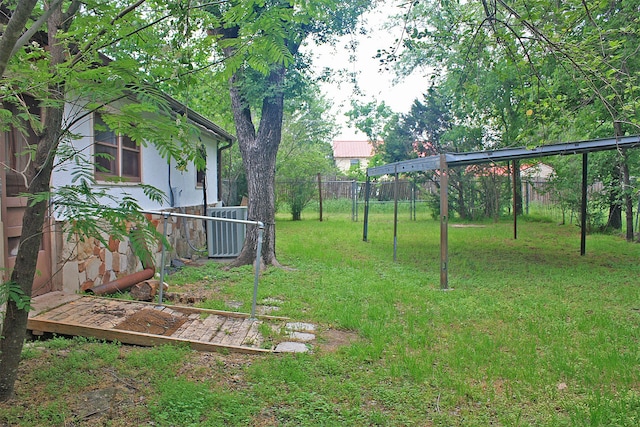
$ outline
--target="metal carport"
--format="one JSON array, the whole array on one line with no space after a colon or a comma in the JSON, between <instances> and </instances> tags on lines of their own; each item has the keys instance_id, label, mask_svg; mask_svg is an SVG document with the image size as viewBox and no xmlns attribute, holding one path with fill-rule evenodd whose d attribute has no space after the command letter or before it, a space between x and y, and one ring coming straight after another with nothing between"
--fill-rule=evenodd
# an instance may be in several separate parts
<instances>
[{"instance_id":1,"label":"metal carport","mask_svg":"<svg viewBox=\"0 0 640 427\"><path fill-rule=\"evenodd\" d=\"M592 152L636 147L640 146L640 136L629 136L625 137L602 139L547 145L531 148L521 147L473 152L455 153L445 153L433 156L402 161L367 169L365 192L365 205L363 235L363 240L367 242L368 225L370 177L386 175L394 175L397 184L398 174L432 170L440 170L440 222L441 228L440 283L442 289L449 289L448 280L448 169L452 167L506 161L561 155L578 154L583 154L582 164L581 243L581 255L585 255L586 247L587 172L587 163L588 153ZM394 261L396 256L397 238L397 199L394 210ZM515 209L514 208L514 238L516 235Z\"/></svg>"}]
</instances>

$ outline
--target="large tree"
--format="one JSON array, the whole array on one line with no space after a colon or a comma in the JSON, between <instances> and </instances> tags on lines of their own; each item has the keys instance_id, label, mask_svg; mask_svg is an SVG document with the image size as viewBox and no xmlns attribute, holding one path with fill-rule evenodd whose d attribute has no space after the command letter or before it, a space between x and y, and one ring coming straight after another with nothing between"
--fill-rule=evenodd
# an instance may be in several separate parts
<instances>
[{"instance_id":1,"label":"large tree","mask_svg":"<svg viewBox=\"0 0 640 427\"><path fill-rule=\"evenodd\" d=\"M7 72L2 76L0 120L3 129L34 136L35 140L29 148L30 160L22 174L26 188L25 195L29 201L25 210L15 266L8 282L2 284L0 295L6 299L6 307L2 323L0 342L0 400L8 400L12 395L25 334L37 258L46 212L49 207L74 220L68 222L69 232L104 240L102 231L121 239L127 234L129 224L136 224L139 235L131 236L132 245L143 257L147 242L154 234L154 228L147 223L136 202L129 197L119 199L119 209L110 209L100 200L108 194L95 188L94 159L73 149L73 125L94 111L100 111L108 124L115 132L126 134L139 144L149 140L161 146L161 152L172 158L195 160L197 151L186 142L189 128L184 122L171 117L164 97L145 82L136 69L136 61L107 61L99 51L121 36L135 32L124 19L145 1L139 0L130 4L110 4L73 1L66 3L54 1L38 13L46 22L46 30L30 41L29 45L15 53L16 57L7 63ZM72 183L52 191L49 186L52 172L59 163L71 160L80 167ZM104 110L105 105L125 98L135 98L135 102L115 113ZM77 110L63 121L68 96L72 96ZM156 190L141 184L148 197L159 202L163 196ZM35 101L35 106L26 101L27 97Z\"/></svg>"},{"instance_id":2,"label":"large tree","mask_svg":"<svg viewBox=\"0 0 640 427\"><path fill-rule=\"evenodd\" d=\"M48 85L49 105L46 109L45 118L39 133L39 139L33 158L25 172L27 183L27 191L32 194L41 194L49 191L49 183L54 162L56 149L61 137L65 90L63 79L52 78ZM6 400L12 397L17 371L26 331L29 307L25 300L15 297L7 299L0 343L0 400ZM12 271L9 286L14 286L14 294L26 299L30 296L36 268L37 253L40 245L39 237L42 232L47 206L47 200L43 198L37 201L33 200L27 208L23 219L22 232L14 269ZM77 10L79 3L73 3L65 14L59 5L49 16L47 26L49 51L50 55L49 68L52 74L56 73L55 69L65 62L65 49L58 39L58 31L67 30L73 15Z\"/></svg>"},{"instance_id":3,"label":"large tree","mask_svg":"<svg viewBox=\"0 0 640 427\"><path fill-rule=\"evenodd\" d=\"M288 96L288 79L296 72L302 72L300 47L305 40L311 36L317 41L324 42L333 37L354 31L359 17L373 3L368 0L360 0L352 2L338 2L330 0L284 2L276 1L234 1L206 8L215 19L209 32L217 41L219 49L225 59L225 67L229 77L229 89L238 142L247 176L249 206L248 219L261 221L265 226L261 261L266 265L278 265L275 249L275 174L277 153L281 139L285 95ZM251 264L255 259L257 243L257 228L253 227L249 231L242 250L231 266Z\"/></svg>"},{"instance_id":4,"label":"large tree","mask_svg":"<svg viewBox=\"0 0 640 427\"><path fill-rule=\"evenodd\" d=\"M408 36L401 56L394 52L385 58L398 62L398 71L406 73L425 65L434 66L434 74L442 78L438 82L456 82L457 103L466 104L468 111L483 122L485 129L484 145L540 145L549 142L627 135L638 131L638 59L637 1L594 1L574 0L562 2L539 0L480 2L426 2L414 3L406 24ZM633 171L633 162L626 161L628 153L620 152L608 173L611 182L620 183L607 188L611 212L618 225L623 206L627 216L627 238L633 231L630 175Z\"/></svg>"}]
</instances>

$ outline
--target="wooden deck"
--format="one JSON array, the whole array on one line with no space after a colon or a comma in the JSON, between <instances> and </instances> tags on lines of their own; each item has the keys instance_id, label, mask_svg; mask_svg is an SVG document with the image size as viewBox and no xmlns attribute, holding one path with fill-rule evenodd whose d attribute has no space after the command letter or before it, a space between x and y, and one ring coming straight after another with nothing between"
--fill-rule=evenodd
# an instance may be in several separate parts
<instances>
[{"instance_id":1,"label":"wooden deck","mask_svg":"<svg viewBox=\"0 0 640 427\"><path fill-rule=\"evenodd\" d=\"M89 337L143 346L152 346L168 344L188 344L191 348L201 351L216 351L222 349L247 353L262 353L274 351L273 345L267 344L260 330L260 325L266 324L276 333L284 328L286 318L270 316L261 316L252 320L248 314L210 310L189 307L160 305L135 301L129 301L89 296L64 294L60 292L53 292L33 299L33 309L29 317L27 328L35 334L48 333Z\"/></svg>"}]
</instances>

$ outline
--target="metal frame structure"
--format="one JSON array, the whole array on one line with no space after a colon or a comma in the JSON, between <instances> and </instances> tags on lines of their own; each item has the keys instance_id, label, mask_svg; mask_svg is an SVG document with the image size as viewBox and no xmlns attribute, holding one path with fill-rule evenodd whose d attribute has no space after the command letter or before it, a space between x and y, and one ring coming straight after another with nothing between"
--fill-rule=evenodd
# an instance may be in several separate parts
<instances>
[{"instance_id":1,"label":"metal frame structure","mask_svg":"<svg viewBox=\"0 0 640 427\"><path fill-rule=\"evenodd\" d=\"M163 217L163 235L164 241L166 241L168 228L167 223L169 217L178 217L196 219L207 221L223 222L240 224L253 225L258 226L258 233L254 271L254 282L251 315L250 319L257 320L256 309L259 277L260 275L261 252L263 240L263 235L265 227L263 223L259 221L243 220L218 217L184 214L165 211L149 211L143 210L139 212L147 214L158 215ZM158 305L163 305L163 288L166 265L166 248L163 241L161 256L160 283L158 297Z\"/></svg>"},{"instance_id":2,"label":"metal frame structure","mask_svg":"<svg viewBox=\"0 0 640 427\"><path fill-rule=\"evenodd\" d=\"M363 235L363 240L367 241L368 232L369 192L371 177L386 175L393 175L397 186L398 174L434 170L440 170L440 230L441 236L440 283L443 290L449 289L448 278L448 170L452 167L517 160L562 155L582 154L582 197L581 210L582 214L581 235L581 256L586 253L587 168L588 153L599 151L640 147L640 135L632 136L546 145L532 148L523 147L460 153L449 153L397 162L367 169ZM394 209L394 261L396 260L397 238L397 197ZM517 217L514 210L514 239L517 239Z\"/></svg>"}]
</instances>

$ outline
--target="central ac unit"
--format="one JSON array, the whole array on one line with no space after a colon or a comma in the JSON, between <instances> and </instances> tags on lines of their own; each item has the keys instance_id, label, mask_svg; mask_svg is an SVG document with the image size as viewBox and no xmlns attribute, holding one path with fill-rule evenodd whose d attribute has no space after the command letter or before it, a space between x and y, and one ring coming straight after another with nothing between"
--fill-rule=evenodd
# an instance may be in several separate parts
<instances>
[{"instance_id":1,"label":"central ac unit","mask_svg":"<svg viewBox=\"0 0 640 427\"><path fill-rule=\"evenodd\" d=\"M246 224L233 222L208 220L207 231L208 257L212 258L217 258L234 257L238 256L243 246L246 234ZM247 219L247 206L235 206L233 207L216 207L207 209L207 216L212 217L219 218L243 220Z\"/></svg>"}]
</instances>

